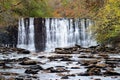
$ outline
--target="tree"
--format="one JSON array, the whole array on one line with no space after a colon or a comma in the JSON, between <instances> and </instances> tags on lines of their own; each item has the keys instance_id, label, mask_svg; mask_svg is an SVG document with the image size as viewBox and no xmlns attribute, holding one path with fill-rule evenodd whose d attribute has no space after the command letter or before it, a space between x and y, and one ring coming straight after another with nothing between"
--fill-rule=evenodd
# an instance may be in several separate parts
<instances>
[{"instance_id":1,"label":"tree","mask_svg":"<svg viewBox=\"0 0 120 80\"><path fill-rule=\"evenodd\" d=\"M52 9L48 4L48 0L1 0L0 3L0 19L1 25L6 25L6 23L9 25L15 25L18 19L18 18L23 17L51 17L52 15Z\"/></svg>"},{"instance_id":2,"label":"tree","mask_svg":"<svg viewBox=\"0 0 120 80\"><path fill-rule=\"evenodd\" d=\"M96 33L96 39L97 39L99 43L106 44L108 43L115 44L116 42L120 42L120 40L118 41L118 37L120 37L120 0L107 0L106 4L105 5L99 12L95 18L96 22L95 21L94 31L95 29L94 33Z\"/></svg>"}]
</instances>

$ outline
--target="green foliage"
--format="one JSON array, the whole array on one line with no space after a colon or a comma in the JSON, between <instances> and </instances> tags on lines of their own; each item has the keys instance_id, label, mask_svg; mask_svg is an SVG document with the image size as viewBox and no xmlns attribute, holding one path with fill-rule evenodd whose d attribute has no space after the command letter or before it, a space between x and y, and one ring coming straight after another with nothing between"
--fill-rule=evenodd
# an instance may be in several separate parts
<instances>
[{"instance_id":1,"label":"green foliage","mask_svg":"<svg viewBox=\"0 0 120 80\"><path fill-rule=\"evenodd\" d=\"M0 3L0 22L2 25L6 25L6 23L9 25L13 25L13 23L16 23L19 17L52 17L52 15L53 9L48 5L48 3L49 5L48 0L1 0Z\"/></svg>"},{"instance_id":2,"label":"green foliage","mask_svg":"<svg viewBox=\"0 0 120 80\"><path fill-rule=\"evenodd\" d=\"M103 44L108 43L115 43L117 37L120 37L119 34L120 36L120 0L108 0L108 1L105 6L101 9L96 17L96 25L94 27L96 35L96 39L97 39L99 43L105 43Z\"/></svg>"}]
</instances>

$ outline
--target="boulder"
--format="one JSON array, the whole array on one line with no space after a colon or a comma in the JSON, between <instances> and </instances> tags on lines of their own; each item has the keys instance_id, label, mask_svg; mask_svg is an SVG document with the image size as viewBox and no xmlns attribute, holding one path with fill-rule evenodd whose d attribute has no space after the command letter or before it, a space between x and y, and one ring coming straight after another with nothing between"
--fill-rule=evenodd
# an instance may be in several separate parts
<instances>
[{"instance_id":1,"label":"boulder","mask_svg":"<svg viewBox=\"0 0 120 80\"><path fill-rule=\"evenodd\" d=\"M86 72L90 75L100 75L101 73L101 69L99 68L92 67L94 68L88 68Z\"/></svg>"},{"instance_id":2,"label":"boulder","mask_svg":"<svg viewBox=\"0 0 120 80\"><path fill-rule=\"evenodd\" d=\"M64 76L60 79L69 79L69 77L68 76Z\"/></svg>"},{"instance_id":3,"label":"boulder","mask_svg":"<svg viewBox=\"0 0 120 80\"><path fill-rule=\"evenodd\" d=\"M24 72L27 74L37 74L39 71L39 69L28 69Z\"/></svg>"},{"instance_id":4,"label":"boulder","mask_svg":"<svg viewBox=\"0 0 120 80\"><path fill-rule=\"evenodd\" d=\"M83 60L79 63L81 63L81 65L87 66L91 64L95 64L99 61L97 60Z\"/></svg>"},{"instance_id":5,"label":"boulder","mask_svg":"<svg viewBox=\"0 0 120 80\"><path fill-rule=\"evenodd\" d=\"M30 69L34 69L45 70L39 65L34 65L30 66Z\"/></svg>"},{"instance_id":6,"label":"boulder","mask_svg":"<svg viewBox=\"0 0 120 80\"><path fill-rule=\"evenodd\" d=\"M103 73L104 75L109 76L120 76L120 73L118 73L114 71L110 71L112 70L108 71L107 71Z\"/></svg>"},{"instance_id":7,"label":"boulder","mask_svg":"<svg viewBox=\"0 0 120 80\"><path fill-rule=\"evenodd\" d=\"M25 61L23 61L19 64L24 65L36 65L37 63L37 61L29 60Z\"/></svg>"}]
</instances>

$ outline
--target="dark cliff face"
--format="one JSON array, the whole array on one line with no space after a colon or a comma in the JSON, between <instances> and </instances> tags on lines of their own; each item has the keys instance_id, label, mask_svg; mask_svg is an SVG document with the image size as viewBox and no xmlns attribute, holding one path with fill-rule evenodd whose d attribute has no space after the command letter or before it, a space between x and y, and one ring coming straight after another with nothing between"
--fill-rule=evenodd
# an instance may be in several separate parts
<instances>
[{"instance_id":1,"label":"dark cliff face","mask_svg":"<svg viewBox=\"0 0 120 80\"><path fill-rule=\"evenodd\" d=\"M0 44L3 45L10 45L8 46L12 47L17 45L17 39L18 31L18 27L16 26L10 26L6 27L3 27L1 31L0 29Z\"/></svg>"},{"instance_id":2,"label":"dark cliff face","mask_svg":"<svg viewBox=\"0 0 120 80\"><path fill-rule=\"evenodd\" d=\"M45 47L45 43L46 39L45 41L46 34L44 33L46 33L45 24L45 19L43 18L35 18L34 20L34 24L35 30L34 28L35 32L35 44L36 52L43 51L44 51Z\"/></svg>"}]
</instances>

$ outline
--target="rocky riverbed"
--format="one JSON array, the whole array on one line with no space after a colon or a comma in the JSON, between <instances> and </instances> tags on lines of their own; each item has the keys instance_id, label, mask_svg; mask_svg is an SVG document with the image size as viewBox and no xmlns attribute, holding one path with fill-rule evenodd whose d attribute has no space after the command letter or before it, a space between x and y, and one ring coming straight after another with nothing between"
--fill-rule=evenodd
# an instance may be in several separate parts
<instances>
[{"instance_id":1,"label":"rocky riverbed","mask_svg":"<svg viewBox=\"0 0 120 80\"><path fill-rule=\"evenodd\" d=\"M76 47L62 48L56 48L54 52L38 52L40 53L31 52L27 50L15 48L10 48L0 47L0 80L65 80L63 79L72 80L120 80L120 57L119 48L113 49L115 48L110 48L106 47L104 48L99 46L95 46L88 48L83 48L78 45L74 46Z\"/></svg>"}]
</instances>

